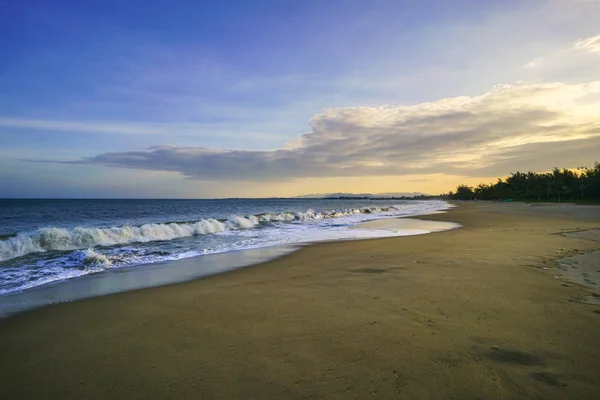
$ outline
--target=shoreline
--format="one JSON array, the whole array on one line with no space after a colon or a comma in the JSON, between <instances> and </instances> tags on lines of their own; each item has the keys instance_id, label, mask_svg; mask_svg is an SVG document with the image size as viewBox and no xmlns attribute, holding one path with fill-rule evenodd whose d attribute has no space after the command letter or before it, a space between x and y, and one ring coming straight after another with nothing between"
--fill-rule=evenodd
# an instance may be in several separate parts
<instances>
[{"instance_id":1,"label":"shoreline","mask_svg":"<svg viewBox=\"0 0 600 400\"><path fill-rule=\"evenodd\" d=\"M164 286L202 279L215 275L228 273L234 270L251 266L274 260L297 250L302 245L279 245L275 246L236 250L155 263L115 268L100 272L48 283L18 292L0 296L0 318L9 318L20 313L42 307L132 291Z\"/></svg>"},{"instance_id":2,"label":"shoreline","mask_svg":"<svg viewBox=\"0 0 600 400\"><path fill-rule=\"evenodd\" d=\"M600 307L580 302L592 290L555 277L554 261L575 252L597 252L600 244L588 238L568 237L564 233L600 229L600 208L591 206L537 207L515 204L461 204L447 213L422 216L418 219L461 223L462 228L430 234L354 241L315 243L273 261L197 280L93 298L31 310L0 322L0 366L5 372L4 398L234 398L414 398L594 398L600 395L600 385L594 372L600 370L600 351L596 343L600 325Z\"/></svg>"},{"instance_id":3,"label":"shoreline","mask_svg":"<svg viewBox=\"0 0 600 400\"><path fill-rule=\"evenodd\" d=\"M8 318L22 312L55 304L77 301L88 298L97 297L203 279L212 276L231 272L237 269L251 267L274 260L296 251L300 248L318 243L378 239L387 237L380 232L390 232L388 237L396 237L430 233L459 228L459 224L421 220L415 218L426 215L438 215L447 211L433 211L425 214L417 213L413 215L369 220L349 227L346 238L317 239L313 241L240 249L173 260L114 268L95 273L50 282L18 292L0 295L0 318ZM368 237L364 232L379 232L380 236ZM365 237L352 238L353 234L360 235L360 230Z\"/></svg>"}]
</instances>

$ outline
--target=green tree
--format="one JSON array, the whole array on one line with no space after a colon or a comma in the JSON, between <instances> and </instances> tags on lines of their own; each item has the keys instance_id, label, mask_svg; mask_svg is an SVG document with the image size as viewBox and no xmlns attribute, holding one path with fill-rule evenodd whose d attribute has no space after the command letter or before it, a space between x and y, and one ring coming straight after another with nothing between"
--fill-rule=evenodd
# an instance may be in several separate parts
<instances>
[{"instance_id":1,"label":"green tree","mask_svg":"<svg viewBox=\"0 0 600 400\"><path fill-rule=\"evenodd\" d=\"M464 200L476 199L485 200L498 200L512 198L520 200L540 200L544 199L560 201L582 199L591 199L600 200L600 163L596 161L593 168L579 167L576 171L564 168L560 169L555 167L551 172L543 173L538 173L530 171L526 173L518 172L512 173L504 180L500 178L493 184L487 184L481 183L474 188L466 185L459 185L455 193L449 192L449 198Z\"/></svg>"},{"instance_id":2,"label":"green tree","mask_svg":"<svg viewBox=\"0 0 600 400\"><path fill-rule=\"evenodd\" d=\"M472 200L475 196L474 192L472 187L465 185L459 185L456 190L456 193L454 194L454 198L458 200Z\"/></svg>"}]
</instances>

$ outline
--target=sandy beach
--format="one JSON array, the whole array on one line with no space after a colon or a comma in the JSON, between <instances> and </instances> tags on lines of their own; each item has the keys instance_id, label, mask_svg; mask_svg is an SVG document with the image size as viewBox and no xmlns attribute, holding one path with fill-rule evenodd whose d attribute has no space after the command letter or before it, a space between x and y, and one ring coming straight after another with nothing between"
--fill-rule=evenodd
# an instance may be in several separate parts
<instances>
[{"instance_id":1,"label":"sandy beach","mask_svg":"<svg viewBox=\"0 0 600 400\"><path fill-rule=\"evenodd\" d=\"M593 304L598 292L594 271L600 270L599 253L600 206L463 203L449 212L418 218L461 223L463 228L423 235L358 241L315 244L273 261L200 280L54 305L19 314L0 322L0 399L217 399L228 398L251 399L354 399L374 398L397 399L600 399L600 305Z\"/></svg>"}]
</instances>

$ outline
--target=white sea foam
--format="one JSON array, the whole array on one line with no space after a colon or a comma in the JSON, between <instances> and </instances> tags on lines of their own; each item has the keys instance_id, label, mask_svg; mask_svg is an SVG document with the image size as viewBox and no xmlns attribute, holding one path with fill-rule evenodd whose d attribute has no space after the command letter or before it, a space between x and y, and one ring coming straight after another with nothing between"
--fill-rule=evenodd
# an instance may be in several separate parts
<instances>
[{"instance_id":1,"label":"white sea foam","mask_svg":"<svg viewBox=\"0 0 600 400\"><path fill-rule=\"evenodd\" d=\"M148 224L137 227L133 226L127 226L104 228L93 228L77 227L70 230L56 227L42 228L32 232L23 232L13 237L0 241L0 261L4 261L29 254L55 250L70 250L102 246L109 246L121 244L171 240L184 237L222 232L226 230L251 228L255 225L248 219L241 217L233 217L224 223L214 219L201 220L193 223Z\"/></svg>"},{"instance_id":2,"label":"white sea foam","mask_svg":"<svg viewBox=\"0 0 600 400\"><path fill-rule=\"evenodd\" d=\"M83 257L81 261L83 265L94 266L102 266L106 267L112 265L112 261L106 256L102 254L96 252L92 249L88 249L83 252Z\"/></svg>"},{"instance_id":3,"label":"white sea foam","mask_svg":"<svg viewBox=\"0 0 600 400\"><path fill-rule=\"evenodd\" d=\"M0 262L23 256L32 253L37 253L55 250L70 250L90 248L98 246L109 246L132 243L141 243L157 241L166 241L190 236L212 234L226 231L255 228L262 223L319 220L345 217L358 214L373 214L400 209L392 207L372 207L359 209L334 210L317 213L313 209L306 212L252 215L247 217L234 215L224 222L214 219L202 219L198 221L189 223L147 224L140 226L126 226L102 228L76 227L72 229L68 229L53 227L42 228L32 232L22 232L13 237L0 241Z\"/></svg>"}]
</instances>

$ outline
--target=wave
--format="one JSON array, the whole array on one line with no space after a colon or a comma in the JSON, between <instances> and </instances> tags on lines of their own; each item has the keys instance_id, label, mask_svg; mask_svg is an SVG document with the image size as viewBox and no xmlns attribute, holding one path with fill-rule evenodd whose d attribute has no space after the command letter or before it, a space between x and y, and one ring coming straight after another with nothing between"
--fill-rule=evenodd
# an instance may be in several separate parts
<instances>
[{"instance_id":1,"label":"wave","mask_svg":"<svg viewBox=\"0 0 600 400\"><path fill-rule=\"evenodd\" d=\"M156 223L137 226L124 226L103 228L77 227L70 229L54 227L48 227L29 232L21 232L13 236L0 240L0 262L24 256L31 253L85 249L89 249L99 246L107 246L158 241L165 241L192 236L212 234L228 231L254 228L261 224L272 223L287 223L297 221L305 221L338 218L361 213L368 214L396 210L396 207L370 207L364 208L318 212L311 210L296 213L286 212L275 214L268 213L248 216L231 216L227 220L207 219L189 222Z\"/></svg>"},{"instance_id":2,"label":"wave","mask_svg":"<svg viewBox=\"0 0 600 400\"><path fill-rule=\"evenodd\" d=\"M112 265L112 261L106 256L102 254L96 252L92 249L88 249L83 252L82 251L81 264L85 266L94 266L92 267L100 266L107 267Z\"/></svg>"},{"instance_id":3,"label":"wave","mask_svg":"<svg viewBox=\"0 0 600 400\"><path fill-rule=\"evenodd\" d=\"M22 290L59 280L67 279L89 274L103 271L116 265L124 257L113 257L104 255L96 252L92 249L78 250L66 255L43 262L39 262L34 269L24 268L7 268L2 270L2 284L0 287L0 295Z\"/></svg>"}]
</instances>

